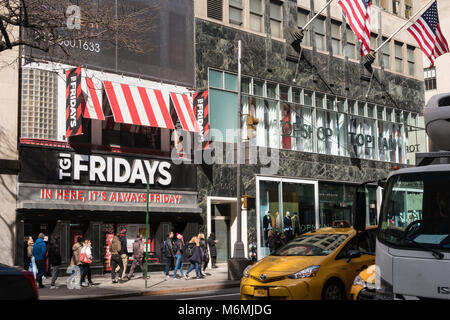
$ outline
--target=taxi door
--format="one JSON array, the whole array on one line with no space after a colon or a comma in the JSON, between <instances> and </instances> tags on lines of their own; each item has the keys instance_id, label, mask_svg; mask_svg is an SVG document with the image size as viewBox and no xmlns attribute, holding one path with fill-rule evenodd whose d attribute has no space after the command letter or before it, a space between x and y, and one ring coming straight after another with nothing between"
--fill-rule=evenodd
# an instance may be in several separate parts
<instances>
[{"instance_id":1,"label":"taxi door","mask_svg":"<svg viewBox=\"0 0 450 320\"><path fill-rule=\"evenodd\" d=\"M356 276L363 270L371 265L375 263L375 255L363 254L359 257L349 259L349 251L354 250L358 250L362 252L373 252L374 247L371 243L371 237L370 239L368 233L369 232L365 231L360 233L354 237L342 248L340 252L336 257L337 267L341 275L341 278L344 282L347 296L350 291L353 282Z\"/></svg>"}]
</instances>

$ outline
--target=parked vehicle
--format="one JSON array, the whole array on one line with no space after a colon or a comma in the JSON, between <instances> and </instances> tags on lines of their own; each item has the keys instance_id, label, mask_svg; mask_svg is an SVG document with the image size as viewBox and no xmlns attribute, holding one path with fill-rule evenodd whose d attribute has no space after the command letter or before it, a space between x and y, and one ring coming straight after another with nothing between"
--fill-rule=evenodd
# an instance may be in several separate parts
<instances>
[{"instance_id":1,"label":"parked vehicle","mask_svg":"<svg viewBox=\"0 0 450 320\"><path fill-rule=\"evenodd\" d=\"M361 271L374 263L375 239L376 227L369 227L364 232L358 233L347 224L344 228L339 222L335 227L318 229L313 232L309 232L291 241L273 253L253 265L246 268L240 286L241 299L246 300L266 299L307 300L344 300L350 298L350 291L354 278Z\"/></svg>"},{"instance_id":2,"label":"parked vehicle","mask_svg":"<svg viewBox=\"0 0 450 320\"><path fill-rule=\"evenodd\" d=\"M23 270L13 267L2 264L0 264L0 300L36 300L39 298L38 291L35 278L32 272Z\"/></svg>"},{"instance_id":3,"label":"parked vehicle","mask_svg":"<svg viewBox=\"0 0 450 320\"><path fill-rule=\"evenodd\" d=\"M416 153L416 167L393 171L388 177L385 185L376 241L376 263L377 267L376 284L376 299L393 299L408 300L435 299L450 300L450 170L450 151L439 151L438 152ZM424 109L424 117L428 135L437 150L450 150L450 93L433 96ZM358 192L354 214L354 229L365 231L365 220L367 215L366 196L365 192Z\"/></svg>"}]
</instances>

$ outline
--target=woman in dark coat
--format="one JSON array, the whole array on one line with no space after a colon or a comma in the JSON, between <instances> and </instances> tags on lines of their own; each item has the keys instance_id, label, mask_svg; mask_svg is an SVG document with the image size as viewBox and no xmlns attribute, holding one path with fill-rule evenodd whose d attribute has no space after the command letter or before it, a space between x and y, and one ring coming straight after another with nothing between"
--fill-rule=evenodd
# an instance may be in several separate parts
<instances>
[{"instance_id":1,"label":"woman in dark coat","mask_svg":"<svg viewBox=\"0 0 450 320\"><path fill-rule=\"evenodd\" d=\"M189 248L192 254L189 258L190 266L185 275L185 279L188 280L190 271L192 271L195 267L196 275L196 279L199 280L203 278L204 277L200 275L199 270L199 264L201 264L202 260L202 252L200 246L200 242L198 237L194 236L192 238L188 244L188 248Z\"/></svg>"},{"instance_id":2,"label":"woman in dark coat","mask_svg":"<svg viewBox=\"0 0 450 320\"><path fill-rule=\"evenodd\" d=\"M215 235L214 233L210 233L210 235L207 242L208 242L208 244L210 252L212 264L212 268L217 268L216 264L217 252L216 244L218 243L218 240L215 239Z\"/></svg>"},{"instance_id":3,"label":"woman in dark coat","mask_svg":"<svg viewBox=\"0 0 450 320\"><path fill-rule=\"evenodd\" d=\"M208 265L209 261L208 247L207 242L203 233L199 233L198 236L200 242L200 246L202 253L202 261L200 267L200 271L203 276L206 276L206 273L205 273L207 265Z\"/></svg>"}]
</instances>

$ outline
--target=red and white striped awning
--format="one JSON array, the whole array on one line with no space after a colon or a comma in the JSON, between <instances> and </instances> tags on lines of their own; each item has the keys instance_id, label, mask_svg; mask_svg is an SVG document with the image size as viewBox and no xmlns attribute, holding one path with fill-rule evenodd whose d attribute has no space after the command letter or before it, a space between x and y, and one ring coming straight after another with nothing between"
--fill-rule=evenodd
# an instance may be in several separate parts
<instances>
[{"instance_id":1,"label":"red and white striped awning","mask_svg":"<svg viewBox=\"0 0 450 320\"><path fill-rule=\"evenodd\" d=\"M183 129L187 131L194 132L201 132L199 127L195 116L193 112L193 108L188 96L184 94L170 93L171 98L176 111Z\"/></svg>"},{"instance_id":2,"label":"red and white striped awning","mask_svg":"<svg viewBox=\"0 0 450 320\"><path fill-rule=\"evenodd\" d=\"M83 111L83 117L91 119L106 120L102 110L102 84L100 83L94 82L92 78L86 77L82 77L81 84L83 95L85 101Z\"/></svg>"},{"instance_id":3,"label":"red and white striped awning","mask_svg":"<svg viewBox=\"0 0 450 320\"><path fill-rule=\"evenodd\" d=\"M114 83L110 81L103 81L104 86L113 114L115 122L120 123L175 129L169 111L168 107L160 90L145 88L126 84Z\"/></svg>"}]
</instances>

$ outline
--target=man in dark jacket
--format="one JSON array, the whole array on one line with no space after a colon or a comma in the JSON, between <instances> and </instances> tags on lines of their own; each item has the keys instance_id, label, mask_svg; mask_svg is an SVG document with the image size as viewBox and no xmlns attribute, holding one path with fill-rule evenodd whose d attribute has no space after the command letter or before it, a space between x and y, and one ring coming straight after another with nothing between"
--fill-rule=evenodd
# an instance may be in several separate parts
<instances>
[{"instance_id":1,"label":"man in dark jacket","mask_svg":"<svg viewBox=\"0 0 450 320\"><path fill-rule=\"evenodd\" d=\"M165 272L166 278L169 278L169 272L172 266L174 258L175 258L175 254L173 246L173 239L174 235L173 232L170 232L165 239L162 244L162 252L164 257L165 255L166 261Z\"/></svg>"},{"instance_id":2,"label":"man in dark jacket","mask_svg":"<svg viewBox=\"0 0 450 320\"><path fill-rule=\"evenodd\" d=\"M120 257L121 247L121 242L119 238L120 234L116 234L113 238L111 242L110 248L111 256L111 273L112 283L118 283L118 282L122 283L122 281L118 281L115 274L116 272L116 265L119 269L119 273L118 277L120 278L120 276L123 272L123 266L122 261Z\"/></svg>"},{"instance_id":3,"label":"man in dark jacket","mask_svg":"<svg viewBox=\"0 0 450 320\"><path fill-rule=\"evenodd\" d=\"M48 249L48 253L49 263L52 269L52 272L51 285L50 289L54 289L57 288L55 285L56 280L58 277L60 269L61 263L60 244L59 242L60 238L59 234L56 234L50 242L49 245Z\"/></svg>"},{"instance_id":4,"label":"man in dark jacket","mask_svg":"<svg viewBox=\"0 0 450 320\"><path fill-rule=\"evenodd\" d=\"M123 266L123 270L122 274L119 274L119 277L123 280L125 280L126 276L126 272L128 263L128 255L127 246L126 229L121 229L119 237L121 245L120 257L121 257L122 262ZM118 268L116 268L116 273L118 270Z\"/></svg>"},{"instance_id":5,"label":"man in dark jacket","mask_svg":"<svg viewBox=\"0 0 450 320\"><path fill-rule=\"evenodd\" d=\"M216 264L217 252L216 243L217 245L218 240L215 239L215 235L212 231L207 241L210 252L212 264L212 268L217 268Z\"/></svg>"},{"instance_id":6,"label":"man in dark jacket","mask_svg":"<svg viewBox=\"0 0 450 320\"><path fill-rule=\"evenodd\" d=\"M45 288L45 287L42 282L42 278L46 271L46 267L47 257L46 252L47 250L46 245L44 241L44 234L40 233L33 247L32 253L35 258L35 262L38 269L38 272L36 276L36 280L39 284L39 288Z\"/></svg>"},{"instance_id":7,"label":"man in dark jacket","mask_svg":"<svg viewBox=\"0 0 450 320\"><path fill-rule=\"evenodd\" d=\"M129 280L133 276L135 268L138 264L142 271L143 269L142 260L144 256L144 248L143 237L140 233L136 238L134 243L133 244L133 262L131 266L130 271L127 277Z\"/></svg>"}]
</instances>

